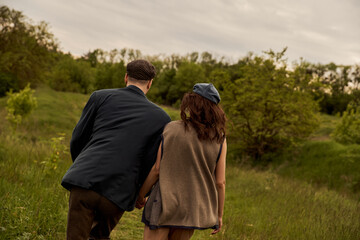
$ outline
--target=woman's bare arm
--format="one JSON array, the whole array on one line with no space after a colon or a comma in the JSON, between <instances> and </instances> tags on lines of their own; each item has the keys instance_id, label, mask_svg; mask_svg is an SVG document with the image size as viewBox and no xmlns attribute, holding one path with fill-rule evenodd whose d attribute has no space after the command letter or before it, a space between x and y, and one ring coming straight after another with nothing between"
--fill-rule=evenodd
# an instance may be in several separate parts
<instances>
[{"instance_id":1,"label":"woman's bare arm","mask_svg":"<svg viewBox=\"0 0 360 240\"><path fill-rule=\"evenodd\" d=\"M225 176L226 161L227 147L226 138L223 143L222 150L220 157L216 166L215 175L216 179L216 183L218 194L218 212L219 228L213 231L212 234L218 233L221 229L222 227L222 221L223 213L225 198L225 185L226 181Z\"/></svg>"},{"instance_id":2,"label":"woman's bare arm","mask_svg":"<svg viewBox=\"0 0 360 240\"><path fill-rule=\"evenodd\" d=\"M155 163L149 173L139 192L139 194L136 205L137 208L142 208L145 202L145 195L150 191L152 187L156 182L159 178L159 174L161 157L161 151L162 143L160 143L160 145L158 149L157 158Z\"/></svg>"}]
</instances>

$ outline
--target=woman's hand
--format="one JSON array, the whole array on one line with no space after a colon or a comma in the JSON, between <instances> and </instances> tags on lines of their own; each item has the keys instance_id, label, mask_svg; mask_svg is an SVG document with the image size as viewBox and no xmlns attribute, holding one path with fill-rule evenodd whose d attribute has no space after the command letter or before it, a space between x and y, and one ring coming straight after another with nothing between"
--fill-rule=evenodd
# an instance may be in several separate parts
<instances>
[{"instance_id":1,"label":"woman's hand","mask_svg":"<svg viewBox=\"0 0 360 240\"><path fill-rule=\"evenodd\" d=\"M144 207L146 202L146 198L144 198L138 197L138 198L135 205L136 208L140 209Z\"/></svg>"},{"instance_id":2,"label":"woman's hand","mask_svg":"<svg viewBox=\"0 0 360 240\"><path fill-rule=\"evenodd\" d=\"M146 194L148 193L159 178L159 174L161 155L161 149L162 143L160 143L158 150L157 158L155 163L149 173L145 181L139 191L138 199L137 200L135 206L136 208L141 209L145 204L147 200L145 198Z\"/></svg>"},{"instance_id":3,"label":"woman's hand","mask_svg":"<svg viewBox=\"0 0 360 240\"><path fill-rule=\"evenodd\" d=\"M211 234L215 234L219 232L220 232L221 229L223 224L222 223L222 218L217 219L219 220L219 228L214 230Z\"/></svg>"}]
</instances>

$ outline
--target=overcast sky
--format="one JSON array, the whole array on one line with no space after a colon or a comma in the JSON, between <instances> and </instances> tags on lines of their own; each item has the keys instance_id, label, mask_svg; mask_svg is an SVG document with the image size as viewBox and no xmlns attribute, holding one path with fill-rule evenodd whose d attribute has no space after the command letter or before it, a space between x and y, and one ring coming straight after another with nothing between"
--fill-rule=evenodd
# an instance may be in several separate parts
<instances>
[{"instance_id":1,"label":"overcast sky","mask_svg":"<svg viewBox=\"0 0 360 240\"><path fill-rule=\"evenodd\" d=\"M179 0L0 0L0 4L4 4L22 12L37 23L43 19L51 25L50 29L59 41L62 50L80 56L90 50L100 48L106 50L126 48L138 49L144 54L185 54L195 51L200 52L207 51L217 56L224 56L233 61L244 56L250 51L259 54L271 48L276 51L280 51L287 45L288 50L286 55L290 61L297 60L301 57L311 62L346 64L360 64L360 0Z\"/></svg>"}]
</instances>

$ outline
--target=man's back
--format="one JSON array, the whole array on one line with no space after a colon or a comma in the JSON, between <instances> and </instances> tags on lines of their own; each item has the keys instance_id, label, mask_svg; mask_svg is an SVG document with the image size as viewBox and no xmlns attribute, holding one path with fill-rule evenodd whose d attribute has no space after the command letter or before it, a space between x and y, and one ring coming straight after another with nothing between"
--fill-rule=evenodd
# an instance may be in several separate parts
<instances>
[{"instance_id":1,"label":"man's back","mask_svg":"<svg viewBox=\"0 0 360 240\"><path fill-rule=\"evenodd\" d=\"M170 120L169 116L160 108L146 99L145 94L137 87L131 85L125 88L119 89L100 90L93 93L84 109L83 114L73 133L70 148L74 163L64 177L62 183L65 188L69 189L73 186L94 190L114 203L121 209L129 211L133 209L137 191L139 187L147 176L148 172L155 161L156 154L163 128Z\"/></svg>"}]
</instances>

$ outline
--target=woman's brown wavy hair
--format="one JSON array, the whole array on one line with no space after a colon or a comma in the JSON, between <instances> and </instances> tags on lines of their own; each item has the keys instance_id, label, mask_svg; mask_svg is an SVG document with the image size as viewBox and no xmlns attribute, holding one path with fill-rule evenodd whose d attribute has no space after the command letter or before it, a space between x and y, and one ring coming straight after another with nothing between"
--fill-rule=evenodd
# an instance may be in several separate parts
<instances>
[{"instance_id":1,"label":"woman's brown wavy hair","mask_svg":"<svg viewBox=\"0 0 360 240\"><path fill-rule=\"evenodd\" d=\"M195 129L200 140L204 140L217 141L218 143L222 143L225 137L225 131L226 117L224 112L220 106L205 98L195 93L186 93L183 98L181 104L180 111L181 109L181 118L183 121L185 126L185 130L187 130L189 124Z\"/></svg>"}]
</instances>

